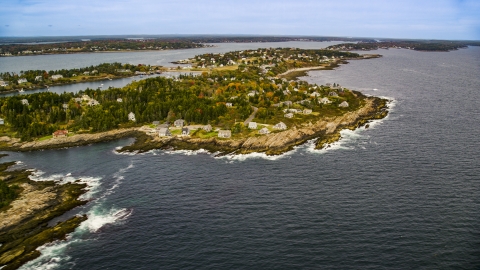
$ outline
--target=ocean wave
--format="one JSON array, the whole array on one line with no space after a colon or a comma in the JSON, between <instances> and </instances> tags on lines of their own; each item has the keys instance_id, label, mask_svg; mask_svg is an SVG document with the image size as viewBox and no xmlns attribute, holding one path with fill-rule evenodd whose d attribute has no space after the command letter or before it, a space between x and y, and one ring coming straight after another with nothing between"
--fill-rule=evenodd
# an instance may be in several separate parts
<instances>
[{"instance_id":1,"label":"ocean wave","mask_svg":"<svg viewBox=\"0 0 480 270\"><path fill-rule=\"evenodd\" d=\"M90 239L82 236L91 233L97 233L99 230L107 225L120 224L132 215L134 209L113 207L106 206L106 198L118 188L124 179L124 173L133 168L135 164L131 163L128 166L120 169L112 175L114 180L109 187L105 188L101 194L101 183L102 177L73 177L72 173L47 175L42 170L33 170L30 179L34 181L54 181L60 184L70 183L76 181L87 184L88 191L79 198L91 201L87 206L86 210L82 210L79 215L87 214L88 219L81 223L79 227L73 232L67 235L65 240L60 240L45 244L37 249L41 252L41 256L25 264L19 269L54 269L71 264L73 268L74 263L70 261L71 257L64 254L68 246L80 244Z\"/></svg>"},{"instance_id":2,"label":"ocean wave","mask_svg":"<svg viewBox=\"0 0 480 270\"><path fill-rule=\"evenodd\" d=\"M46 244L36 249L41 252L41 255L37 258L25 264L18 269L25 270L31 269L48 270L55 269L61 266L65 266L67 264L73 264L70 262L71 257L64 254L66 249L71 245L76 243L84 241L79 239L72 240L72 234L68 234L66 241L57 240L51 243Z\"/></svg>"},{"instance_id":3,"label":"ocean wave","mask_svg":"<svg viewBox=\"0 0 480 270\"><path fill-rule=\"evenodd\" d=\"M117 223L117 222L126 220L133 213L133 209L124 208L118 209L117 208L105 209L102 205L98 205L94 207L87 213L88 219L81 223L82 224L78 227L79 232L87 232L93 233L97 232L101 228L105 226L105 225Z\"/></svg>"}]
</instances>

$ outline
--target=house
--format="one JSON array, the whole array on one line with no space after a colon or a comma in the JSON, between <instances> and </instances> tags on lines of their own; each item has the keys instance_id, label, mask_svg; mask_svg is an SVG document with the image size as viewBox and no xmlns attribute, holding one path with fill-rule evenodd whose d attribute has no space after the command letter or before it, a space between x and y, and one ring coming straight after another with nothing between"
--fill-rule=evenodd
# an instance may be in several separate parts
<instances>
[{"instance_id":1,"label":"house","mask_svg":"<svg viewBox=\"0 0 480 270\"><path fill-rule=\"evenodd\" d=\"M57 80L63 78L63 76L59 74L51 76L52 81L53 80Z\"/></svg>"},{"instance_id":2,"label":"house","mask_svg":"<svg viewBox=\"0 0 480 270\"><path fill-rule=\"evenodd\" d=\"M283 116L286 118L293 118L294 114L293 116L293 113L288 113Z\"/></svg>"},{"instance_id":3,"label":"house","mask_svg":"<svg viewBox=\"0 0 480 270\"><path fill-rule=\"evenodd\" d=\"M207 132L211 132L212 130L212 126L209 124L204 126L201 128Z\"/></svg>"},{"instance_id":4,"label":"house","mask_svg":"<svg viewBox=\"0 0 480 270\"><path fill-rule=\"evenodd\" d=\"M310 94L310 96L316 98L314 97L318 97L321 95L317 92L312 92L314 93Z\"/></svg>"},{"instance_id":5,"label":"house","mask_svg":"<svg viewBox=\"0 0 480 270\"><path fill-rule=\"evenodd\" d=\"M252 91L248 93L247 96L252 97L256 95L257 94L259 93L256 91Z\"/></svg>"},{"instance_id":6,"label":"house","mask_svg":"<svg viewBox=\"0 0 480 270\"><path fill-rule=\"evenodd\" d=\"M87 101L89 101L91 98L87 95L83 95L82 98L82 100Z\"/></svg>"},{"instance_id":7,"label":"house","mask_svg":"<svg viewBox=\"0 0 480 270\"><path fill-rule=\"evenodd\" d=\"M62 106L63 109L66 110L68 109L68 104L67 103L63 103Z\"/></svg>"},{"instance_id":8,"label":"house","mask_svg":"<svg viewBox=\"0 0 480 270\"><path fill-rule=\"evenodd\" d=\"M22 78L18 80L18 84L26 83L27 81L27 79L26 78Z\"/></svg>"},{"instance_id":9,"label":"house","mask_svg":"<svg viewBox=\"0 0 480 270\"><path fill-rule=\"evenodd\" d=\"M349 106L348 102L344 101L338 105L340 106L338 107L348 107Z\"/></svg>"},{"instance_id":10,"label":"house","mask_svg":"<svg viewBox=\"0 0 480 270\"><path fill-rule=\"evenodd\" d=\"M249 122L248 124L248 128L251 129L257 129L257 123L255 122Z\"/></svg>"},{"instance_id":11,"label":"house","mask_svg":"<svg viewBox=\"0 0 480 270\"><path fill-rule=\"evenodd\" d=\"M92 99L88 101L87 104L89 106L94 106L99 105L99 102L94 99Z\"/></svg>"},{"instance_id":12,"label":"house","mask_svg":"<svg viewBox=\"0 0 480 270\"><path fill-rule=\"evenodd\" d=\"M120 103L124 101L123 100L122 98L117 98L117 100L116 101Z\"/></svg>"},{"instance_id":13,"label":"house","mask_svg":"<svg viewBox=\"0 0 480 270\"><path fill-rule=\"evenodd\" d=\"M152 123L153 125L157 126L161 123L158 121L153 121Z\"/></svg>"},{"instance_id":14,"label":"house","mask_svg":"<svg viewBox=\"0 0 480 270\"><path fill-rule=\"evenodd\" d=\"M185 127L183 127L182 130L181 135L185 136L189 135L189 128Z\"/></svg>"},{"instance_id":15,"label":"house","mask_svg":"<svg viewBox=\"0 0 480 270\"><path fill-rule=\"evenodd\" d=\"M2 81L0 81L0 85L1 87L5 87L8 86L8 82Z\"/></svg>"},{"instance_id":16,"label":"house","mask_svg":"<svg viewBox=\"0 0 480 270\"><path fill-rule=\"evenodd\" d=\"M275 124L273 128L276 129L282 130L286 130L287 128L286 124L282 123L284 122L280 122L276 124L276 126Z\"/></svg>"},{"instance_id":17,"label":"house","mask_svg":"<svg viewBox=\"0 0 480 270\"><path fill-rule=\"evenodd\" d=\"M263 127L263 128L259 130L259 134L268 134L271 132L265 127Z\"/></svg>"},{"instance_id":18,"label":"house","mask_svg":"<svg viewBox=\"0 0 480 270\"><path fill-rule=\"evenodd\" d=\"M327 95L336 97L339 95L337 93L332 91L333 92L331 92Z\"/></svg>"},{"instance_id":19,"label":"house","mask_svg":"<svg viewBox=\"0 0 480 270\"><path fill-rule=\"evenodd\" d=\"M74 101L78 103L82 102L82 98L74 98Z\"/></svg>"},{"instance_id":20,"label":"house","mask_svg":"<svg viewBox=\"0 0 480 270\"><path fill-rule=\"evenodd\" d=\"M219 130L218 135L219 138L230 138L231 136L231 131L229 130Z\"/></svg>"},{"instance_id":21,"label":"house","mask_svg":"<svg viewBox=\"0 0 480 270\"><path fill-rule=\"evenodd\" d=\"M4 119L0 118L0 125L4 125Z\"/></svg>"},{"instance_id":22,"label":"house","mask_svg":"<svg viewBox=\"0 0 480 270\"><path fill-rule=\"evenodd\" d=\"M35 81L42 81L43 79L43 77L41 76L36 76L35 79Z\"/></svg>"},{"instance_id":23,"label":"house","mask_svg":"<svg viewBox=\"0 0 480 270\"><path fill-rule=\"evenodd\" d=\"M54 139L55 138L67 137L68 133L68 130L59 130L55 131L52 135Z\"/></svg>"},{"instance_id":24,"label":"house","mask_svg":"<svg viewBox=\"0 0 480 270\"><path fill-rule=\"evenodd\" d=\"M292 101L285 101L283 104L287 106L292 106L293 105Z\"/></svg>"},{"instance_id":25,"label":"house","mask_svg":"<svg viewBox=\"0 0 480 270\"><path fill-rule=\"evenodd\" d=\"M169 129L165 127L161 128L160 128L159 132L159 136L162 137L172 136L172 135Z\"/></svg>"},{"instance_id":26,"label":"house","mask_svg":"<svg viewBox=\"0 0 480 270\"><path fill-rule=\"evenodd\" d=\"M233 106L232 103L226 103L226 105L225 103L226 107L232 107Z\"/></svg>"},{"instance_id":27,"label":"house","mask_svg":"<svg viewBox=\"0 0 480 270\"><path fill-rule=\"evenodd\" d=\"M324 97L320 99L317 101L321 104L329 104L332 102L326 97Z\"/></svg>"},{"instance_id":28,"label":"house","mask_svg":"<svg viewBox=\"0 0 480 270\"><path fill-rule=\"evenodd\" d=\"M89 71L85 71L84 73L83 71L83 75L90 75L90 72Z\"/></svg>"},{"instance_id":29,"label":"house","mask_svg":"<svg viewBox=\"0 0 480 270\"><path fill-rule=\"evenodd\" d=\"M303 112L303 114L311 114L312 112L312 110L310 109L304 109Z\"/></svg>"},{"instance_id":30,"label":"house","mask_svg":"<svg viewBox=\"0 0 480 270\"><path fill-rule=\"evenodd\" d=\"M177 127L183 127L185 124L185 120L181 119L178 119L174 121L174 126Z\"/></svg>"},{"instance_id":31,"label":"house","mask_svg":"<svg viewBox=\"0 0 480 270\"><path fill-rule=\"evenodd\" d=\"M21 101L22 105L27 105L28 107L29 103L27 99L22 99Z\"/></svg>"},{"instance_id":32,"label":"house","mask_svg":"<svg viewBox=\"0 0 480 270\"><path fill-rule=\"evenodd\" d=\"M128 120L130 121L134 121L135 122L136 121L135 114L132 112L131 111L128 115Z\"/></svg>"}]
</instances>

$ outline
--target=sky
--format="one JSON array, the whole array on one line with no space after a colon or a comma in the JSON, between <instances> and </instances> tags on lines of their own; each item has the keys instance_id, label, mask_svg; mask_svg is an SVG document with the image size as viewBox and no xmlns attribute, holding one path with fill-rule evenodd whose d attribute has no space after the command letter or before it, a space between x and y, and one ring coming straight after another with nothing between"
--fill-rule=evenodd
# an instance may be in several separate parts
<instances>
[{"instance_id":1,"label":"sky","mask_svg":"<svg viewBox=\"0 0 480 270\"><path fill-rule=\"evenodd\" d=\"M367 1L349 0L297 0L293 1L279 0L244 0L240 1L222 0L118 0L114 1L106 0L3 0L0 6L0 37L17 36L68 36L91 35L150 35L173 34L207 34L298 35L354 37L468 40L480 40L480 0L371 0Z\"/></svg>"}]
</instances>

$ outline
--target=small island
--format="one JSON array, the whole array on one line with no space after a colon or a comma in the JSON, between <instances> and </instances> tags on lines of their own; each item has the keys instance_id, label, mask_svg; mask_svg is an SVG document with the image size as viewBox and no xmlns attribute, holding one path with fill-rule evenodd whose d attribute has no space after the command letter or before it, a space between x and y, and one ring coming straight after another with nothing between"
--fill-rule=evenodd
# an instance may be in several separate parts
<instances>
[{"instance_id":1,"label":"small island","mask_svg":"<svg viewBox=\"0 0 480 270\"><path fill-rule=\"evenodd\" d=\"M47 92L1 98L0 150L26 151L74 146L131 136L137 137L136 142L119 151L146 151L159 148L188 149L204 149L221 154L238 154L261 152L271 155L281 154L308 140L316 139L317 149L338 140L340 130L347 128L354 129L373 120L387 116L387 100L374 97L368 97L359 92L345 88L336 83L322 85L310 84L296 78L306 75L305 71L316 69L331 69L350 60L376 58L380 55L360 55L355 53L330 50L306 50L294 48L265 48L254 50L238 51L220 54L207 54L177 61L180 71L199 71L198 75L180 75L174 78L156 77L134 82L122 88L96 89L87 89L76 94L70 93L59 94Z\"/></svg>"}]
</instances>

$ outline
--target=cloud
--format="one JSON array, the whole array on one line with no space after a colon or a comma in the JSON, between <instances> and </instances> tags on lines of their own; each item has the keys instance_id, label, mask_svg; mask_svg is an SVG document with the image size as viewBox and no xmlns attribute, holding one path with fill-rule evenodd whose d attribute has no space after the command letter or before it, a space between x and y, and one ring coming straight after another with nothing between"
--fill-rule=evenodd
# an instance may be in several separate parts
<instances>
[{"instance_id":1,"label":"cloud","mask_svg":"<svg viewBox=\"0 0 480 270\"><path fill-rule=\"evenodd\" d=\"M103 1L86 0L82 1L44 0L16 0L3 4L0 14L0 21L13 26L0 35L66 35L149 34L248 34L305 35L362 36L380 37L425 38L443 38L479 39L480 19L480 1L470 0L414 0L394 1L373 0L366 2L350 0L329 1L325 0L302 0L290 1L282 0L272 1L246 0L237 2L220 0L181 0L171 1L145 0L140 2L131 0ZM39 20L55 27L38 26Z\"/></svg>"}]
</instances>

